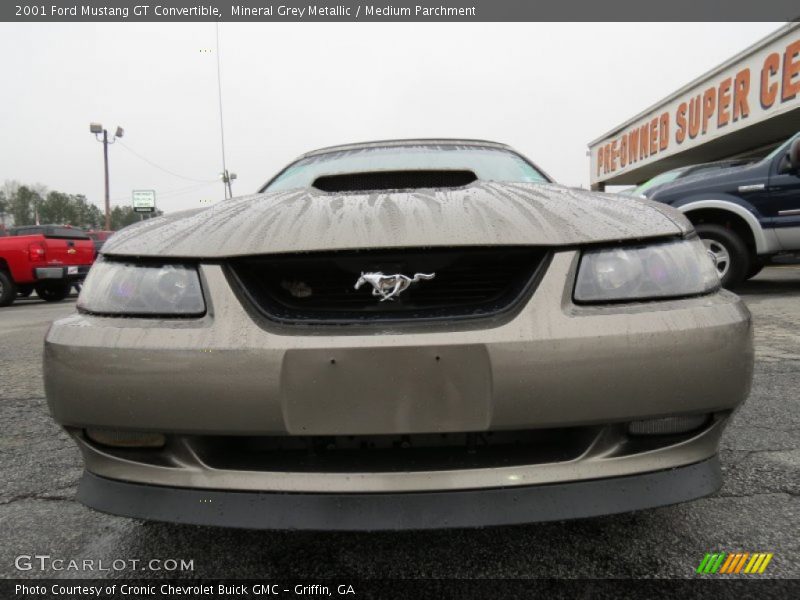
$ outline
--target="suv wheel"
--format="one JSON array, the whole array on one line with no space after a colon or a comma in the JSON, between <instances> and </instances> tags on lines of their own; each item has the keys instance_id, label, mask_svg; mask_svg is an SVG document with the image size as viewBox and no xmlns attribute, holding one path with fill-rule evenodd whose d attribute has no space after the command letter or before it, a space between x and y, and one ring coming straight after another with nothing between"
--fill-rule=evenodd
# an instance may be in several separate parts
<instances>
[{"instance_id":1,"label":"suv wheel","mask_svg":"<svg viewBox=\"0 0 800 600\"><path fill-rule=\"evenodd\" d=\"M16 298L17 292L17 287L9 275L5 271L0 271L0 306L7 306L13 303Z\"/></svg>"},{"instance_id":2,"label":"suv wheel","mask_svg":"<svg viewBox=\"0 0 800 600\"><path fill-rule=\"evenodd\" d=\"M759 262L751 265L749 272L747 274L746 279L748 280L754 277L760 273L766 265L763 263Z\"/></svg>"},{"instance_id":3,"label":"suv wheel","mask_svg":"<svg viewBox=\"0 0 800 600\"><path fill-rule=\"evenodd\" d=\"M60 283L55 284L38 284L35 289L38 296L44 300L50 302L57 302L63 300L69 294L70 288L69 284Z\"/></svg>"},{"instance_id":4,"label":"suv wheel","mask_svg":"<svg viewBox=\"0 0 800 600\"><path fill-rule=\"evenodd\" d=\"M701 224L696 227L697 234L703 242L714 261L721 279L723 287L732 289L744 282L751 269L751 259L750 254L743 240L734 232L722 226L713 224Z\"/></svg>"}]
</instances>

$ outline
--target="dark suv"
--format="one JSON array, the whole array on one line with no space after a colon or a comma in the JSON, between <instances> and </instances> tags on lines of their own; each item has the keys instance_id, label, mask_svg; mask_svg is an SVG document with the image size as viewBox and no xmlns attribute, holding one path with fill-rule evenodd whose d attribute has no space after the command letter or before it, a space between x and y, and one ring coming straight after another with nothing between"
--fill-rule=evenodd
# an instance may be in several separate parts
<instances>
[{"instance_id":1,"label":"dark suv","mask_svg":"<svg viewBox=\"0 0 800 600\"><path fill-rule=\"evenodd\" d=\"M752 160L730 160L705 163L680 167L660 174L648 180L644 183L621 193L628 195L649 197L663 186L688 177L695 177L699 175L708 176L711 171L737 167L753 162Z\"/></svg>"},{"instance_id":2,"label":"dark suv","mask_svg":"<svg viewBox=\"0 0 800 600\"><path fill-rule=\"evenodd\" d=\"M800 254L800 134L799 132L762 160L746 165L699 176L682 179L660 187L650 195L650 199L668 204L682 211L693 224L714 258L724 286L731 289L755 275L777 254Z\"/></svg>"}]
</instances>

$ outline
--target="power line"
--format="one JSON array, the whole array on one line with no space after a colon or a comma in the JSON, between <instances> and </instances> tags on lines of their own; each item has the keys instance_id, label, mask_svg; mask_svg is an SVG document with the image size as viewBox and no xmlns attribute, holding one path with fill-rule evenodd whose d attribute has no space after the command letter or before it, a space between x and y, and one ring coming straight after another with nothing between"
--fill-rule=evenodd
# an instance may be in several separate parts
<instances>
[{"instance_id":1,"label":"power line","mask_svg":"<svg viewBox=\"0 0 800 600\"><path fill-rule=\"evenodd\" d=\"M158 169L177 178L195 182L207 184L210 183L216 183L218 179L210 180L203 180L187 177L176 173L166 168L161 166L142 155L117 138L116 142L118 143L129 152L138 158Z\"/></svg>"},{"instance_id":2,"label":"power line","mask_svg":"<svg viewBox=\"0 0 800 600\"><path fill-rule=\"evenodd\" d=\"M173 190L169 190L165 192L157 194L160 197L169 197L182 195L194 192L212 185L216 185L218 181L214 181L201 184L194 186L190 186L186 188L181 188Z\"/></svg>"},{"instance_id":3,"label":"power line","mask_svg":"<svg viewBox=\"0 0 800 600\"><path fill-rule=\"evenodd\" d=\"M215 179L214 181L206 182L189 186L182 188L177 188L172 190L168 190L164 192L159 192L157 195L158 198L171 197L194 192L218 182ZM127 197L119 197L111 199L111 201L116 203L129 202L131 198Z\"/></svg>"}]
</instances>

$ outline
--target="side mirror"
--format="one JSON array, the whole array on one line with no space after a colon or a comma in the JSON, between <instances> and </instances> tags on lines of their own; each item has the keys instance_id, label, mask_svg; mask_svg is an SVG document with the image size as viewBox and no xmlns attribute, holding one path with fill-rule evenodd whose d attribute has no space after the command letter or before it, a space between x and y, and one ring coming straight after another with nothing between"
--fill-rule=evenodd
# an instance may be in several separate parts
<instances>
[{"instance_id":1,"label":"side mirror","mask_svg":"<svg viewBox=\"0 0 800 600\"><path fill-rule=\"evenodd\" d=\"M794 171L800 171L800 138L796 138L790 146L788 154L788 161L790 169Z\"/></svg>"}]
</instances>

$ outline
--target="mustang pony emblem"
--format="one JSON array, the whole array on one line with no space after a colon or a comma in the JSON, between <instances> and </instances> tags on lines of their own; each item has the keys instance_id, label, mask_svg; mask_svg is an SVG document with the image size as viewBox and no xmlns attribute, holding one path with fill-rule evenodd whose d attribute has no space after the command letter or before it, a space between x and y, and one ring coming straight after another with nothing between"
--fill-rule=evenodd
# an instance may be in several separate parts
<instances>
[{"instance_id":1,"label":"mustang pony emblem","mask_svg":"<svg viewBox=\"0 0 800 600\"><path fill-rule=\"evenodd\" d=\"M372 296L382 296L380 301L393 300L413 283L422 280L429 280L435 278L435 273L428 274L420 273L416 273L413 278L401 274L385 275L381 272L362 272L354 287L355 289L359 289L363 284L368 283L372 285Z\"/></svg>"}]
</instances>

